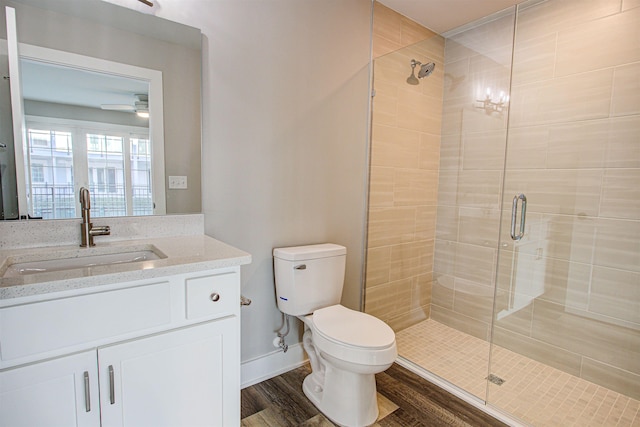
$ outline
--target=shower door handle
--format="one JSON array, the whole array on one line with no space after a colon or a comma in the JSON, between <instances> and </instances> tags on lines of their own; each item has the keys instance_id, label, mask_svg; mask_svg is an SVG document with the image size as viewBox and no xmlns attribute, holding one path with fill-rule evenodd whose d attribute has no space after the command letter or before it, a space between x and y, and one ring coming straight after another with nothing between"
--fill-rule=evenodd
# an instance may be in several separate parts
<instances>
[{"instance_id":1,"label":"shower door handle","mask_svg":"<svg viewBox=\"0 0 640 427\"><path fill-rule=\"evenodd\" d=\"M527 199L525 195L521 193L521 194L514 196L512 204L511 227L511 231L510 233L512 240L519 241L524 235L525 229L526 209ZM516 236L516 222L518 206L518 200L522 200L521 206L520 225L519 232Z\"/></svg>"}]
</instances>

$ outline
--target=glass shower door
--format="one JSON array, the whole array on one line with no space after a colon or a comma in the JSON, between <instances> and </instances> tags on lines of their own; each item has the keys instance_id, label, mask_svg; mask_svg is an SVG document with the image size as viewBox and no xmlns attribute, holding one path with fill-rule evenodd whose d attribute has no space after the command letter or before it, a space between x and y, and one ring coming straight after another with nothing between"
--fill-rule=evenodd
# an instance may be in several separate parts
<instances>
[{"instance_id":1,"label":"glass shower door","mask_svg":"<svg viewBox=\"0 0 640 427\"><path fill-rule=\"evenodd\" d=\"M571 9L565 2L553 0L546 2L529 2L519 6L517 15L497 275L497 285L492 334L491 375L488 387L488 402L535 425L585 425L595 418L580 420L580 416L621 415L629 398L640 400L640 202L640 92L638 82L640 58L632 52L640 48L640 39L634 36L640 26L640 9L599 7L592 1ZM522 216L522 199L518 200L514 216L512 201L522 193L526 196L526 216ZM599 405L593 410L587 406L591 399ZM525 234L518 239L521 223Z\"/></svg>"}]
</instances>

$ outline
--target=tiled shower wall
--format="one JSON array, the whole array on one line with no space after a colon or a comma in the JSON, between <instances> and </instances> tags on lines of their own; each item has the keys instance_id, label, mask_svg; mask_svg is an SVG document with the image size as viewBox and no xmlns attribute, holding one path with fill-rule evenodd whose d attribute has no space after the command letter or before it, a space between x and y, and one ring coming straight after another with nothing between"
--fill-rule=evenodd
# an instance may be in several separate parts
<instances>
[{"instance_id":1,"label":"tiled shower wall","mask_svg":"<svg viewBox=\"0 0 640 427\"><path fill-rule=\"evenodd\" d=\"M637 399L640 395L640 1L634 0L550 0L529 2L520 7L516 29L509 123L505 113L483 111L478 100L486 97L487 87L495 100L508 91L512 14L490 21L446 39L445 93L431 318L481 338L488 338L493 305L492 299L498 246L502 249L499 259L494 343ZM528 196L526 237L515 245L509 236L511 198L521 192ZM497 241L503 160L508 139L501 242Z\"/></svg>"},{"instance_id":2,"label":"tiled shower wall","mask_svg":"<svg viewBox=\"0 0 640 427\"><path fill-rule=\"evenodd\" d=\"M367 265L365 291L365 311L385 321L397 330L429 317L433 265L439 150L442 107L444 39L412 21L376 2L374 6L374 86L371 159ZM405 83L411 72L411 58L423 63L436 62L435 72L415 86Z\"/></svg>"}]
</instances>

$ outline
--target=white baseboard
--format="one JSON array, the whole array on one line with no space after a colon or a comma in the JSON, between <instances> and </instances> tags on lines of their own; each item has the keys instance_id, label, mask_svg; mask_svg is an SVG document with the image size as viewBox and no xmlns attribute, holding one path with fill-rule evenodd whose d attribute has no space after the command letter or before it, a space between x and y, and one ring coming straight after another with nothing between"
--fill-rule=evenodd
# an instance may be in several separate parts
<instances>
[{"instance_id":1,"label":"white baseboard","mask_svg":"<svg viewBox=\"0 0 640 427\"><path fill-rule=\"evenodd\" d=\"M290 345L286 353L280 350L277 350L247 361L241 363L241 389L245 388L289 371L305 364L308 359L301 343Z\"/></svg>"}]
</instances>

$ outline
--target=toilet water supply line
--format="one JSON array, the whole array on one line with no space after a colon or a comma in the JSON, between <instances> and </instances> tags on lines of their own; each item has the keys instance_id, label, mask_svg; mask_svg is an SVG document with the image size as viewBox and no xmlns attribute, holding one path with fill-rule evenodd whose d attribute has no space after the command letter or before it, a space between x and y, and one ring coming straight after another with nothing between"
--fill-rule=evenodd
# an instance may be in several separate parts
<instances>
[{"instance_id":1,"label":"toilet water supply line","mask_svg":"<svg viewBox=\"0 0 640 427\"><path fill-rule=\"evenodd\" d=\"M289 315L282 313L282 323L280 327L276 330L277 336L273 341L274 347L280 348L286 353L288 349L288 345L285 342L285 338L288 334L290 330L289 321ZM282 329L286 327L285 333L282 333Z\"/></svg>"}]
</instances>

